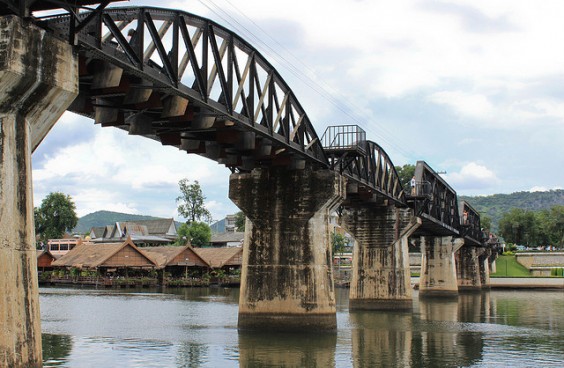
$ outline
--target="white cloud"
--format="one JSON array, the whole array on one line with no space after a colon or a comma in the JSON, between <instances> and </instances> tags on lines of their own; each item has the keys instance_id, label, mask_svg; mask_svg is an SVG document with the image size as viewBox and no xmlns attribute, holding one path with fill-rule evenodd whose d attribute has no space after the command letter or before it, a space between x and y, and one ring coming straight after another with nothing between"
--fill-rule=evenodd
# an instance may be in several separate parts
<instances>
[{"instance_id":1,"label":"white cloud","mask_svg":"<svg viewBox=\"0 0 564 368\"><path fill-rule=\"evenodd\" d=\"M429 97L430 101L440 104L446 105L452 108L460 114L483 119L491 117L494 110L493 106L485 95L475 94L462 91L442 91L440 92L435 92Z\"/></svg>"},{"instance_id":2,"label":"white cloud","mask_svg":"<svg viewBox=\"0 0 564 368\"><path fill-rule=\"evenodd\" d=\"M490 170L485 166L474 162L466 163L458 172L444 174L444 177L447 181L456 191L461 190L481 190L493 187L498 184L500 180L497 177L494 172Z\"/></svg>"},{"instance_id":3,"label":"white cloud","mask_svg":"<svg viewBox=\"0 0 564 368\"><path fill-rule=\"evenodd\" d=\"M77 206L77 213L81 216L99 210L107 210L167 217L177 217L175 200L179 193L178 181L183 178L199 181L205 195L211 191L218 193L220 197L212 201L215 207L212 211L215 219L225 215L224 211L235 207L228 203L226 186L229 176L229 170L215 162L196 155L189 155L172 147L166 147L157 142L142 137L128 136L126 132L116 129L99 127L92 124L89 129L91 139L74 144L67 141L67 145L47 153L33 171L35 207L40 205L41 201L49 192L61 191L72 196ZM50 139L57 140L65 131L71 123L67 120L65 124L57 124L45 140L48 145ZM76 123L80 121L84 124L86 119L73 115Z\"/></svg>"},{"instance_id":4,"label":"white cloud","mask_svg":"<svg viewBox=\"0 0 564 368\"><path fill-rule=\"evenodd\" d=\"M564 189L561 187L556 187L550 188L543 186L535 186L528 190L530 192L544 192L552 190Z\"/></svg>"}]
</instances>

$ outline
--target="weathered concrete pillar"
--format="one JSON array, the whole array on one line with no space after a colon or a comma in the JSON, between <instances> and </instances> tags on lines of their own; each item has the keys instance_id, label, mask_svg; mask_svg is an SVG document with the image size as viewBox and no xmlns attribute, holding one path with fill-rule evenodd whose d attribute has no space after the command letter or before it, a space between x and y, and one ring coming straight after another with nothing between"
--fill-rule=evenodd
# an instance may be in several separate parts
<instances>
[{"instance_id":1,"label":"weathered concrete pillar","mask_svg":"<svg viewBox=\"0 0 564 368\"><path fill-rule=\"evenodd\" d=\"M458 290L463 291L477 291L481 290L480 272L480 268L478 256L478 249L473 246L462 246L458 252L456 252L456 266L458 286Z\"/></svg>"},{"instance_id":2,"label":"weathered concrete pillar","mask_svg":"<svg viewBox=\"0 0 564 368\"><path fill-rule=\"evenodd\" d=\"M0 269L2 274L0 278L0 367L36 367L42 366L41 338L33 212L31 169L31 153L78 93L78 64L70 46L49 36L41 29L16 17L1 17L0 22Z\"/></svg>"},{"instance_id":3,"label":"weathered concrete pillar","mask_svg":"<svg viewBox=\"0 0 564 368\"><path fill-rule=\"evenodd\" d=\"M350 288L349 309L383 310L390 309L412 309L412 294L408 248L408 237L422 224L418 218L413 217L411 209L401 209L394 206L375 206L373 207L359 207L349 208L341 215L341 222L344 228L355 237L355 243L353 251L353 271Z\"/></svg>"},{"instance_id":4,"label":"weathered concrete pillar","mask_svg":"<svg viewBox=\"0 0 564 368\"><path fill-rule=\"evenodd\" d=\"M495 273L497 272L496 265L496 261L498 253L495 251L490 249L490 254L488 258L489 266L489 272L491 273Z\"/></svg>"},{"instance_id":5,"label":"weathered concrete pillar","mask_svg":"<svg viewBox=\"0 0 564 368\"><path fill-rule=\"evenodd\" d=\"M278 168L266 169L256 169L249 173L231 174L229 196L247 217L241 280L238 325L240 329L297 330L332 330L336 328L336 311L332 271L329 220L330 215L342 201L345 194L345 181L341 176L328 170L290 170Z\"/></svg>"},{"instance_id":6,"label":"weathered concrete pillar","mask_svg":"<svg viewBox=\"0 0 564 368\"><path fill-rule=\"evenodd\" d=\"M448 236L444 237L432 236L421 236L421 242L422 262L419 289L419 296L456 296L458 292L454 254L463 245L463 239L455 238Z\"/></svg>"},{"instance_id":7,"label":"weathered concrete pillar","mask_svg":"<svg viewBox=\"0 0 564 368\"><path fill-rule=\"evenodd\" d=\"M490 278L490 265L489 260L492 252L491 249L480 248L480 254L478 255L479 271L481 285L482 289L488 289L491 287Z\"/></svg>"}]
</instances>

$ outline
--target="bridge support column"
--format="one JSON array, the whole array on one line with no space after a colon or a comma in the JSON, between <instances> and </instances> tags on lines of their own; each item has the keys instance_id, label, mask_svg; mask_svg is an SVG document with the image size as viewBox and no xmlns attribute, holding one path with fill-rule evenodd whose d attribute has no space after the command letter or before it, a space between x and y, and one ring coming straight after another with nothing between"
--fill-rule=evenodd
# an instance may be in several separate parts
<instances>
[{"instance_id":1,"label":"bridge support column","mask_svg":"<svg viewBox=\"0 0 564 368\"><path fill-rule=\"evenodd\" d=\"M229 196L247 217L240 291L238 325L239 329L298 330L332 330L336 328L336 311L332 270L329 219L330 215L342 201L345 193L345 183L342 177L329 170L290 170L274 169L254 169L251 173L231 174Z\"/></svg>"},{"instance_id":2,"label":"bridge support column","mask_svg":"<svg viewBox=\"0 0 564 368\"><path fill-rule=\"evenodd\" d=\"M443 237L427 236L421 236L421 242L422 262L419 289L419 293L420 297L427 296L456 296L458 293L457 276L454 254L463 244L463 239L456 239L450 236Z\"/></svg>"},{"instance_id":3,"label":"bridge support column","mask_svg":"<svg viewBox=\"0 0 564 368\"><path fill-rule=\"evenodd\" d=\"M492 252L491 249L483 249L482 247L481 251L482 251L478 258L479 258L479 272L481 284L482 289L490 289L491 285L490 280L490 265L489 260Z\"/></svg>"},{"instance_id":4,"label":"bridge support column","mask_svg":"<svg viewBox=\"0 0 564 368\"><path fill-rule=\"evenodd\" d=\"M496 265L497 253L495 250L490 250L490 253L488 258L489 266L489 272L492 273L496 273L497 271Z\"/></svg>"},{"instance_id":5,"label":"bridge support column","mask_svg":"<svg viewBox=\"0 0 564 368\"><path fill-rule=\"evenodd\" d=\"M0 367L42 367L41 336L38 291L31 171L31 153L78 93L78 64L70 46L49 36L41 29L16 17L0 17L0 240L0 359Z\"/></svg>"},{"instance_id":6,"label":"bridge support column","mask_svg":"<svg viewBox=\"0 0 564 368\"><path fill-rule=\"evenodd\" d=\"M355 238L355 245L353 251L353 272L351 281L349 301L349 310L367 310L412 309L412 294L408 248L408 237L421 225L421 221L413 221L412 211L408 209L401 209L394 206L375 206L373 207L356 207L345 210L341 218L342 224Z\"/></svg>"},{"instance_id":7,"label":"bridge support column","mask_svg":"<svg viewBox=\"0 0 564 368\"><path fill-rule=\"evenodd\" d=\"M479 261L479 254L480 250L473 246L462 246L456 254L456 266L458 286L458 290L463 291L477 291L481 290L480 266Z\"/></svg>"}]
</instances>

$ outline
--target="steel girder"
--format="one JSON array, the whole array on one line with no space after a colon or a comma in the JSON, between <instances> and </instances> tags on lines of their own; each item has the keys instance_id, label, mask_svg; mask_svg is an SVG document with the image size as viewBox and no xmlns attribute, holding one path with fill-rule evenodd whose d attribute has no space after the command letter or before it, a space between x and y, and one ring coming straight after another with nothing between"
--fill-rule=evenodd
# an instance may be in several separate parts
<instances>
[{"instance_id":1,"label":"steel girder","mask_svg":"<svg viewBox=\"0 0 564 368\"><path fill-rule=\"evenodd\" d=\"M467 240L479 246L484 245L483 240L484 236L481 228L480 217L479 213L466 201L461 201L459 204L459 214L461 222L460 235L464 237Z\"/></svg>"},{"instance_id":2,"label":"steel girder","mask_svg":"<svg viewBox=\"0 0 564 368\"><path fill-rule=\"evenodd\" d=\"M321 167L329 167L328 162L317 135L306 113L291 90L273 66L251 45L234 33L210 20L182 11L147 7L108 8L99 13L87 12L79 14L77 19L81 26L75 37L81 57L81 90L80 102L73 105L71 110L97 119L100 123L131 131L131 121L142 121L144 135L192 152L221 151L220 156L227 157L223 163L234 171L246 171L267 161L296 162L298 167L305 161ZM165 102L174 98L187 108L171 117L159 104L130 104L124 84L131 90L151 90L153 100ZM67 14L44 19L43 25L63 39L72 39L73 22ZM105 68L119 68L123 74L118 85L102 90L93 88L93 79ZM98 119L107 111L114 111L113 115L120 117L110 122ZM230 143L213 147L218 134ZM240 141L246 141L242 148L238 148Z\"/></svg>"},{"instance_id":3,"label":"steel girder","mask_svg":"<svg viewBox=\"0 0 564 368\"><path fill-rule=\"evenodd\" d=\"M413 206L416 215L421 217L423 221L423 228L432 233L440 235L451 235L458 236L460 233L460 218L456 192L450 187L446 181L442 178L424 161L418 161L416 165L415 172L416 187L411 193L408 200Z\"/></svg>"}]
</instances>

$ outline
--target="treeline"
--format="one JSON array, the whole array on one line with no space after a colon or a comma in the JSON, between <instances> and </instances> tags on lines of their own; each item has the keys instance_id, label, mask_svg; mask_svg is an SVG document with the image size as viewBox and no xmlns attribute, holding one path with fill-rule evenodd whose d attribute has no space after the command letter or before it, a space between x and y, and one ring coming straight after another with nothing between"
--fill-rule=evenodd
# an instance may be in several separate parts
<instances>
[{"instance_id":1,"label":"treeline","mask_svg":"<svg viewBox=\"0 0 564 368\"><path fill-rule=\"evenodd\" d=\"M499 222L499 234L503 237L506 242L534 247L551 245L560 248L564 248L564 206L553 206L552 208L535 211L527 210L518 208L514 208L503 214Z\"/></svg>"},{"instance_id":2,"label":"treeline","mask_svg":"<svg viewBox=\"0 0 564 368\"><path fill-rule=\"evenodd\" d=\"M551 190L543 192L517 192L510 194L497 194L486 196L459 196L459 200L464 200L471 204L482 216L485 215L491 218L492 226L492 231L498 231L501 219L504 214L516 209L531 211L549 210L554 206L564 206L564 190Z\"/></svg>"}]
</instances>

